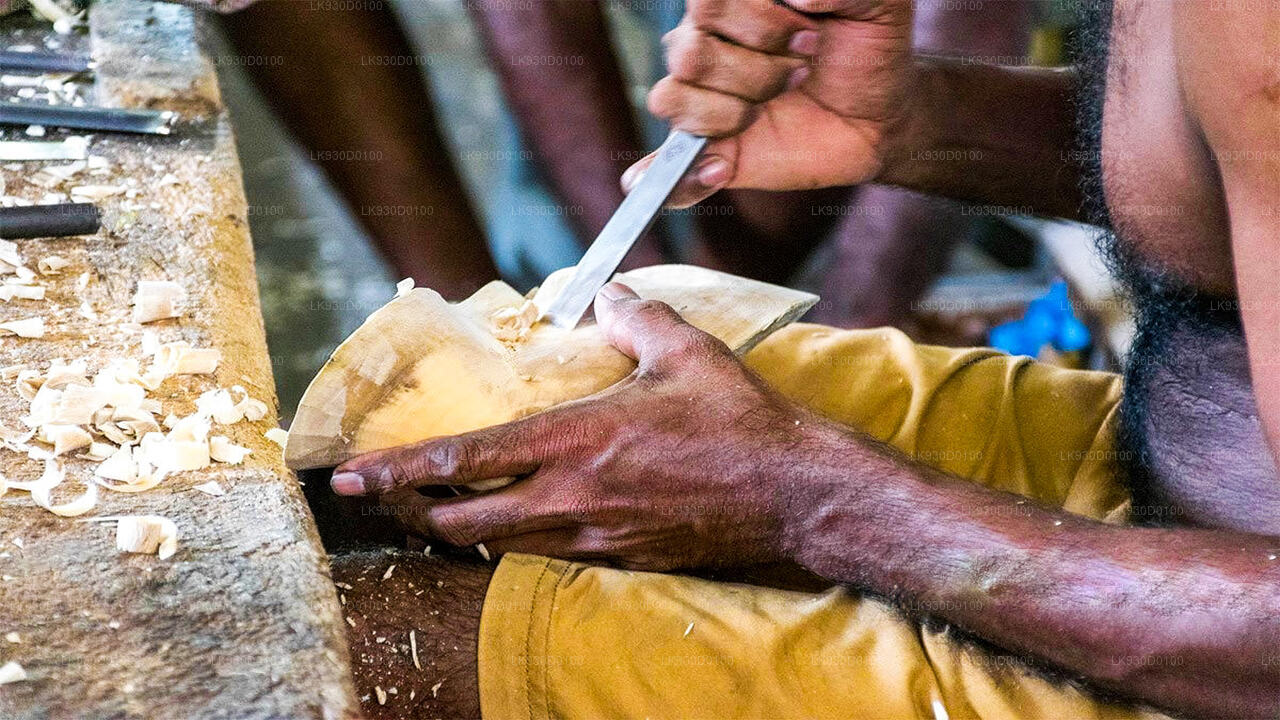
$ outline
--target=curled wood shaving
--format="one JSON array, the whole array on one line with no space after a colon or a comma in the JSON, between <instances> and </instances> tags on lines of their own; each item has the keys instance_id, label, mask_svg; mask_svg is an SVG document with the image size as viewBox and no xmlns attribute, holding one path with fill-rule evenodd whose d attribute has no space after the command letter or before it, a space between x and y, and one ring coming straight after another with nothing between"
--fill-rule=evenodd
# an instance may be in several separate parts
<instances>
[{"instance_id":1,"label":"curled wood shaving","mask_svg":"<svg viewBox=\"0 0 1280 720\"><path fill-rule=\"evenodd\" d=\"M173 281L156 281L140 280L132 301L133 307L132 318L134 322L142 324L180 316L180 306L186 301L187 293L183 287Z\"/></svg>"},{"instance_id":2,"label":"curled wood shaving","mask_svg":"<svg viewBox=\"0 0 1280 720\"><path fill-rule=\"evenodd\" d=\"M98 486L93 483L87 483L85 492L70 502L54 505L51 500L52 487L41 487L31 491L32 500L41 507L57 515L65 517L73 517L81 515L91 510L96 504L98 496Z\"/></svg>"},{"instance_id":3,"label":"curled wood shaving","mask_svg":"<svg viewBox=\"0 0 1280 720\"><path fill-rule=\"evenodd\" d=\"M413 278L405 278L396 283L396 292L394 297L397 298L402 297L412 291L415 287L415 282Z\"/></svg>"},{"instance_id":4,"label":"curled wood shaving","mask_svg":"<svg viewBox=\"0 0 1280 720\"><path fill-rule=\"evenodd\" d=\"M527 337L532 327L538 321L539 309L531 300L527 300L518 307L507 307L496 310L490 317L491 330L495 338L507 345L518 343Z\"/></svg>"},{"instance_id":5,"label":"curled wood shaving","mask_svg":"<svg viewBox=\"0 0 1280 720\"><path fill-rule=\"evenodd\" d=\"M117 549L126 552L150 554L155 552L161 560L168 559L176 552L179 533L176 525L170 519L160 516L148 515L146 516L125 516L117 518L116 539Z\"/></svg>"}]
</instances>

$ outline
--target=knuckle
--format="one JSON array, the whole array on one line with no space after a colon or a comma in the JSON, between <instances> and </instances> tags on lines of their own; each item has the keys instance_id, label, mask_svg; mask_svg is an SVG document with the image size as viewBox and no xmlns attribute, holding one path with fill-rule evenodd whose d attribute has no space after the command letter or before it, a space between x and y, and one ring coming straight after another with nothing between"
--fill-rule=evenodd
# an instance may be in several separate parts
<instances>
[{"instance_id":1,"label":"knuckle","mask_svg":"<svg viewBox=\"0 0 1280 720\"><path fill-rule=\"evenodd\" d=\"M474 544L479 541L476 525L468 516L462 513L445 511L432 512L429 518L428 525L433 536L449 544L457 546L465 546Z\"/></svg>"},{"instance_id":2,"label":"knuckle","mask_svg":"<svg viewBox=\"0 0 1280 720\"><path fill-rule=\"evenodd\" d=\"M667 48L667 61L668 71L671 76L681 80L693 82L698 80L702 77L706 63L700 41L696 37L674 41Z\"/></svg>"},{"instance_id":3,"label":"knuckle","mask_svg":"<svg viewBox=\"0 0 1280 720\"><path fill-rule=\"evenodd\" d=\"M678 91L673 82L668 82L668 78L664 78L651 88L646 99L646 104L648 111L658 117L669 118L675 114L677 109L676 98Z\"/></svg>"}]
</instances>

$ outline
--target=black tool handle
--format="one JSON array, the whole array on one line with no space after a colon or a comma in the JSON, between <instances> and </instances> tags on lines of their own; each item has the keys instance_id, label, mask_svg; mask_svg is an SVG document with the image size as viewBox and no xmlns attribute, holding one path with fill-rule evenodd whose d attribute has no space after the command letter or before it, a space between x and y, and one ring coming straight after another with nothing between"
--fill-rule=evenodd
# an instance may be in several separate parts
<instances>
[{"instance_id":1,"label":"black tool handle","mask_svg":"<svg viewBox=\"0 0 1280 720\"><path fill-rule=\"evenodd\" d=\"M11 239L75 236L97 233L101 226L100 210L92 203L64 203L0 208L0 238Z\"/></svg>"}]
</instances>

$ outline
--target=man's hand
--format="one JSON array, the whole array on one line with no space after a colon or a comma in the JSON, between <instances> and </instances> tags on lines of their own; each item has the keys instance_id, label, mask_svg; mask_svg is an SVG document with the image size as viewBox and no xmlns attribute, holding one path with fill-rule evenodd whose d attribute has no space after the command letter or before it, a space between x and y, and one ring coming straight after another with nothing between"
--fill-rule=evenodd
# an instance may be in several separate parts
<instances>
[{"instance_id":1,"label":"man's hand","mask_svg":"<svg viewBox=\"0 0 1280 720\"><path fill-rule=\"evenodd\" d=\"M684 323L668 305L640 299L626 287L614 283L602 290L596 301L596 316L616 348L639 361L632 377L598 395L501 426L366 455L340 466L332 482L338 494L389 493L388 501L407 504L410 529L460 546L482 542L496 552L518 551L562 557L606 560L637 570L750 564L781 559L786 553L786 516L805 453L830 447L845 437L841 431L781 397L745 368L722 342ZM443 500L424 498L415 488L463 484L511 475L519 479L502 489Z\"/></svg>"},{"instance_id":2,"label":"man's hand","mask_svg":"<svg viewBox=\"0 0 1280 720\"><path fill-rule=\"evenodd\" d=\"M722 139L710 144L698 164L672 196L672 205L690 205L725 187L788 190L860 183L880 176L894 140L908 114L906 106L915 77L911 56L911 0L718 0L690 0L684 21L665 38L669 76L656 83L649 96L649 110L681 130ZM652 155L631 167L622 179L627 190L652 160Z\"/></svg>"}]
</instances>

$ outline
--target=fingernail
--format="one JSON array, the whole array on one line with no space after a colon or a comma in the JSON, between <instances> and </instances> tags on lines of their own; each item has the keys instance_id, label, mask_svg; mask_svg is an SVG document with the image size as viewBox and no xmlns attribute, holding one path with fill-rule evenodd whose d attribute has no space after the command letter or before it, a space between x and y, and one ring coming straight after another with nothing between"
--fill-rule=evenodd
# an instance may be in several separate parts
<instances>
[{"instance_id":1,"label":"fingernail","mask_svg":"<svg viewBox=\"0 0 1280 720\"><path fill-rule=\"evenodd\" d=\"M353 472L341 472L333 475L331 479L331 487L338 495L362 495L365 491L364 481L361 475Z\"/></svg>"},{"instance_id":2,"label":"fingernail","mask_svg":"<svg viewBox=\"0 0 1280 720\"><path fill-rule=\"evenodd\" d=\"M618 282L609 282L599 290L599 294L610 301L615 301L623 299L632 299L638 297L629 287Z\"/></svg>"},{"instance_id":3,"label":"fingernail","mask_svg":"<svg viewBox=\"0 0 1280 720\"><path fill-rule=\"evenodd\" d=\"M788 78L787 89L794 89L800 85L809 77L811 70L807 65L794 70Z\"/></svg>"},{"instance_id":4,"label":"fingernail","mask_svg":"<svg viewBox=\"0 0 1280 720\"><path fill-rule=\"evenodd\" d=\"M820 36L818 31L814 30L801 30L794 34L790 40L788 47L791 52L795 54L808 56L817 53Z\"/></svg>"},{"instance_id":5,"label":"fingernail","mask_svg":"<svg viewBox=\"0 0 1280 720\"><path fill-rule=\"evenodd\" d=\"M729 181L730 177L730 170L729 165L723 158L713 157L703 162L697 170L696 177L699 183L705 187L717 187Z\"/></svg>"},{"instance_id":6,"label":"fingernail","mask_svg":"<svg viewBox=\"0 0 1280 720\"><path fill-rule=\"evenodd\" d=\"M645 171L639 170L637 166L633 165L624 172L621 178L621 184L624 191L629 192L635 184L643 175Z\"/></svg>"}]
</instances>

